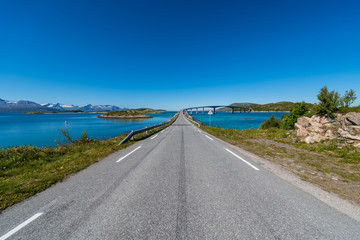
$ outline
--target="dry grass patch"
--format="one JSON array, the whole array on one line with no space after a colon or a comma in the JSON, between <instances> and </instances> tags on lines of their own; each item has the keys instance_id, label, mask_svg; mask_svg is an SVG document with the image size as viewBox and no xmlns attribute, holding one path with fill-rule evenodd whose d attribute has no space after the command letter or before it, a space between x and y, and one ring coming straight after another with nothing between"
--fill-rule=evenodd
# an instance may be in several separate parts
<instances>
[{"instance_id":1,"label":"dry grass patch","mask_svg":"<svg viewBox=\"0 0 360 240\"><path fill-rule=\"evenodd\" d=\"M300 141L295 135L294 131L289 131L277 129L259 130L258 129L246 130L222 129L211 127L202 126L201 128L207 132L223 140L270 161L282 166L286 169L298 175L302 179L315 184L319 186L326 191L334 193L345 199L350 200L360 205L360 154L359 149L345 143L334 140L308 145Z\"/></svg>"}]
</instances>

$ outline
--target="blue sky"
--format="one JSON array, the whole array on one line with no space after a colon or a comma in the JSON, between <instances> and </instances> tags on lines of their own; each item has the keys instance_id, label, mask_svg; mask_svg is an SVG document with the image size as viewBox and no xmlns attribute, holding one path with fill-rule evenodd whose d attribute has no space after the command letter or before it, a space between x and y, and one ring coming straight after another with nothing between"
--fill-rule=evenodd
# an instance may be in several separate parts
<instances>
[{"instance_id":1,"label":"blue sky","mask_svg":"<svg viewBox=\"0 0 360 240\"><path fill-rule=\"evenodd\" d=\"M316 93L325 85L342 93L349 89L354 89L360 97L360 1L318 1L314 0L288 1L221 1L171 0L87 1L70 0L54 1L0 0L0 98L11 100L25 99L41 103L58 102L69 104L111 104L127 107L149 107L175 110L190 106L239 102L267 103L281 101L299 101L316 102Z\"/></svg>"}]
</instances>

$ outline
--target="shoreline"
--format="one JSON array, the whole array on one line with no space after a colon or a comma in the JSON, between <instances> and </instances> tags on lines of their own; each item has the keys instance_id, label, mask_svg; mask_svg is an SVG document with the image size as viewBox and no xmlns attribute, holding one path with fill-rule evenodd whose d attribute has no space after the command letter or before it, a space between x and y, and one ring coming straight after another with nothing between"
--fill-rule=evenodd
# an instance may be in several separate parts
<instances>
[{"instance_id":1,"label":"shoreline","mask_svg":"<svg viewBox=\"0 0 360 240\"><path fill-rule=\"evenodd\" d=\"M99 118L117 119L143 119L154 118L148 115L142 114L140 115L136 115L120 116L110 116L102 115L96 116Z\"/></svg>"}]
</instances>

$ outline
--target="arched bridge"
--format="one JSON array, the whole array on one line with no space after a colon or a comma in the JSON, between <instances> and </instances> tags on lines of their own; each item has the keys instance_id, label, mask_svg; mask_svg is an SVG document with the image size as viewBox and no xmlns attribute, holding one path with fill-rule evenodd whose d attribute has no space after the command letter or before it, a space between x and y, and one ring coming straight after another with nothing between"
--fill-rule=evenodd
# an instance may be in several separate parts
<instances>
[{"instance_id":1,"label":"arched bridge","mask_svg":"<svg viewBox=\"0 0 360 240\"><path fill-rule=\"evenodd\" d=\"M251 110L250 108L246 107L237 106L225 105L212 105L208 106L192 107L183 109L183 110L189 112L189 110L192 114L192 111L196 111L196 114L198 114L199 109L202 110L203 115L205 112L205 108L209 108L213 110L213 114L215 114L217 108L231 108L231 112L234 113L235 109L239 109L240 112L250 112Z\"/></svg>"}]
</instances>

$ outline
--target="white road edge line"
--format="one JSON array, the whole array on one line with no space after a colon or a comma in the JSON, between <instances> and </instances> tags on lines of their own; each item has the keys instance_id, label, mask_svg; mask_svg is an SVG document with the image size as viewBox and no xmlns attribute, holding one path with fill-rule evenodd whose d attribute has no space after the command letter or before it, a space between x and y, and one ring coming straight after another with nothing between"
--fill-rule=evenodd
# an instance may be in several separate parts
<instances>
[{"instance_id":1,"label":"white road edge line","mask_svg":"<svg viewBox=\"0 0 360 240\"><path fill-rule=\"evenodd\" d=\"M162 133L166 130L165 129L160 132Z\"/></svg>"},{"instance_id":2,"label":"white road edge line","mask_svg":"<svg viewBox=\"0 0 360 240\"><path fill-rule=\"evenodd\" d=\"M138 147L129 153L117 160L116 162L120 162L121 161L127 157L134 152L141 148L143 146L140 146Z\"/></svg>"},{"instance_id":3,"label":"white road edge line","mask_svg":"<svg viewBox=\"0 0 360 240\"><path fill-rule=\"evenodd\" d=\"M155 134L157 135L154 136L150 138L153 139L157 137L159 135Z\"/></svg>"},{"instance_id":4,"label":"white road edge line","mask_svg":"<svg viewBox=\"0 0 360 240\"><path fill-rule=\"evenodd\" d=\"M198 130L196 131L200 132L202 131Z\"/></svg>"},{"instance_id":5,"label":"white road edge line","mask_svg":"<svg viewBox=\"0 0 360 240\"><path fill-rule=\"evenodd\" d=\"M4 235L0 237L0 240L4 240L11 236L15 233L20 230L27 225L42 215L44 213L38 213L36 214L30 218L13 229Z\"/></svg>"},{"instance_id":6,"label":"white road edge line","mask_svg":"<svg viewBox=\"0 0 360 240\"><path fill-rule=\"evenodd\" d=\"M204 136L213 141L213 139L207 135Z\"/></svg>"},{"instance_id":7,"label":"white road edge line","mask_svg":"<svg viewBox=\"0 0 360 240\"><path fill-rule=\"evenodd\" d=\"M244 162L253 168L253 169L258 170L260 170L258 168L254 166L250 163L236 154L229 150L230 149L225 148L225 150L226 150L236 157Z\"/></svg>"}]
</instances>

